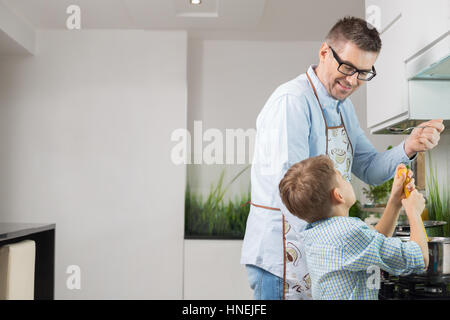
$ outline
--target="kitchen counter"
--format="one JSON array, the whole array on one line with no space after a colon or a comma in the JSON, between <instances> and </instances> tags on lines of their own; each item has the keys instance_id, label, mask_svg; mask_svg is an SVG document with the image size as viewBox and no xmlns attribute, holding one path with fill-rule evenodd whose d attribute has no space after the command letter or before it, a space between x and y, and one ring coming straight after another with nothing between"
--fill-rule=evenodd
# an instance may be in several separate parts
<instances>
[{"instance_id":1,"label":"kitchen counter","mask_svg":"<svg viewBox=\"0 0 450 320\"><path fill-rule=\"evenodd\" d=\"M55 253L55 224L20 223L0 223L0 247L4 245L10 244L26 240L31 240L35 242L36 249L35 262L34 299L37 300L54 300L54 275Z\"/></svg>"},{"instance_id":2,"label":"kitchen counter","mask_svg":"<svg viewBox=\"0 0 450 320\"><path fill-rule=\"evenodd\" d=\"M55 224L48 224L26 223L0 223L0 241L12 239L29 235L36 233L55 229Z\"/></svg>"}]
</instances>

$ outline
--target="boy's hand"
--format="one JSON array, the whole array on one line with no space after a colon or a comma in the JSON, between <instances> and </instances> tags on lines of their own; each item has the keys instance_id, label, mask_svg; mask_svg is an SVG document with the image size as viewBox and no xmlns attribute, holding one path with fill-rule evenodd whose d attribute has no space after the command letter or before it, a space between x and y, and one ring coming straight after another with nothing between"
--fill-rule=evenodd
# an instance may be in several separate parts
<instances>
[{"instance_id":1,"label":"boy's hand","mask_svg":"<svg viewBox=\"0 0 450 320\"><path fill-rule=\"evenodd\" d=\"M406 213L408 217L408 219L412 219L417 217L418 216L420 217L425 207L425 200L422 194L420 193L415 189L410 193L410 195L408 198L401 201Z\"/></svg>"},{"instance_id":2,"label":"boy's hand","mask_svg":"<svg viewBox=\"0 0 450 320\"><path fill-rule=\"evenodd\" d=\"M406 196L404 192L404 184L406 177L405 171L406 167L403 163L397 166L396 171L394 178L390 199L395 204L400 207L402 204L402 199L406 199ZM414 183L416 181L412 178L413 174L412 170L407 170L407 174L410 180L406 187L409 192L415 191L415 187Z\"/></svg>"}]
</instances>

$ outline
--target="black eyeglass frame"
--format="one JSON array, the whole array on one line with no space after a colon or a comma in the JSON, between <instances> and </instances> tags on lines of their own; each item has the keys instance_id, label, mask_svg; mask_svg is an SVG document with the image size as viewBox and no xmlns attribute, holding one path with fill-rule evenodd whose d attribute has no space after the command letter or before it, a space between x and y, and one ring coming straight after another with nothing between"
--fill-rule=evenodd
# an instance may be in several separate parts
<instances>
[{"instance_id":1,"label":"black eyeglass frame","mask_svg":"<svg viewBox=\"0 0 450 320\"><path fill-rule=\"evenodd\" d=\"M342 61L337 54L334 49L330 46L329 47L331 50L334 57L338 63L339 64L337 70L341 73L348 76L352 76L353 75L357 72L358 74L357 79L360 80L365 81L369 81L373 79L376 75L377 74L374 66L372 66L372 71L364 70L357 69L357 68ZM346 73L340 70L340 69L342 65L345 65L355 70L351 73ZM365 72L369 74L367 78L364 79L359 77L361 72Z\"/></svg>"}]
</instances>

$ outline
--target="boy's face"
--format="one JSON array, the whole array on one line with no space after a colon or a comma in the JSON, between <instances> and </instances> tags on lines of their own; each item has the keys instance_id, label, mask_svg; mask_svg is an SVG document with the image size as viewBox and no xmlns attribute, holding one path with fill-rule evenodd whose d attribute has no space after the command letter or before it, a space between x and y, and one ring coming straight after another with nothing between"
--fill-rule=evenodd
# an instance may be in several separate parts
<instances>
[{"instance_id":1,"label":"boy's face","mask_svg":"<svg viewBox=\"0 0 450 320\"><path fill-rule=\"evenodd\" d=\"M346 206L349 208L356 202L356 197L352 186L350 182L349 182L343 178L339 170L335 169L336 174L336 178L338 186L336 189L342 197L344 201Z\"/></svg>"}]
</instances>

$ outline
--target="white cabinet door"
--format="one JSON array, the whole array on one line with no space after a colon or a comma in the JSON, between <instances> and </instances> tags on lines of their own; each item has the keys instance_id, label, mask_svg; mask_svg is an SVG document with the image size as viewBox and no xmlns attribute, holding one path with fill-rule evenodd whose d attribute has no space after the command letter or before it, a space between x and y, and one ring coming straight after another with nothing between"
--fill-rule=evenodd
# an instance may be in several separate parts
<instances>
[{"instance_id":1,"label":"white cabinet door","mask_svg":"<svg viewBox=\"0 0 450 320\"><path fill-rule=\"evenodd\" d=\"M442 46L442 40L450 31L450 0L366 0L366 18L370 21L368 15L370 6L377 6L381 22L381 29L382 48L375 65L378 75L371 81L367 83L367 125L374 131L386 126L396 123L409 115L407 74L406 70L407 62L411 66L416 56L426 53L432 45Z\"/></svg>"},{"instance_id":2,"label":"white cabinet door","mask_svg":"<svg viewBox=\"0 0 450 320\"><path fill-rule=\"evenodd\" d=\"M404 48L399 40L402 37L405 26L403 16L394 23L383 33L381 34L382 48L375 65L377 72L377 76L372 80L367 83L367 123L368 127L373 127L391 119L408 113L407 97L407 83L405 74L406 70L404 60Z\"/></svg>"},{"instance_id":3,"label":"white cabinet door","mask_svg":"<svg viewBox=\"0 0 450 320\"><path fill-rule=\"evenodd\" d=\"M409 0L405 2L402 15L405 19L406 28L403 37L405 48L405 60L409 59L434 42L445 34L450 30L450 0Z\"/></svg>"}]
</instances>

